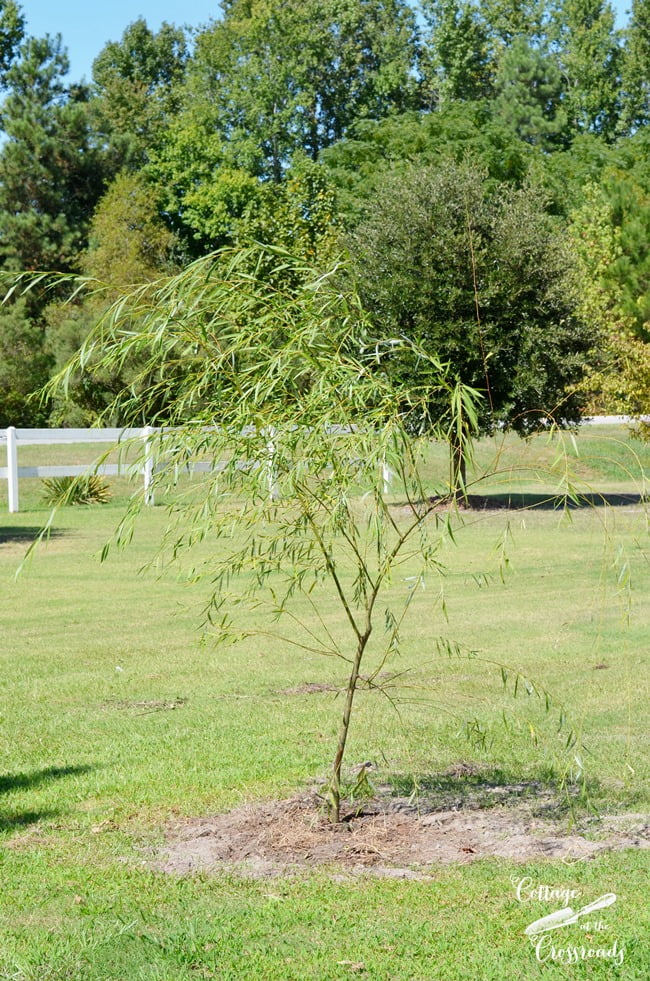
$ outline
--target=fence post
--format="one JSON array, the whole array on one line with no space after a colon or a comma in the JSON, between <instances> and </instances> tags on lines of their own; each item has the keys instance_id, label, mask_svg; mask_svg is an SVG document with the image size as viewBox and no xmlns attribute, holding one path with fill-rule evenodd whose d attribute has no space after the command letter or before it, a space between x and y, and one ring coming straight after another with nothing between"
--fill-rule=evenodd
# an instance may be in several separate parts
<instances>
[{"instance_id":1,"label":"fence post","mask_svg":"<svg viewBox=\"0 0 650 981\"><path fill-rule=\"evenodd\" d=\"M15 427L8 427L6 431L7 437L7 469L8 491L8 509L10 513L15 513L19 511L18 467L16 430Z\"/></svg>"},{"instance_id":2,"label":"fence post","mask_svg":"<svg viewBox=\"0 0 650 981\"><path fill-rule=\"evenodd\" d=\"M144 446L145 454L143 471L144 481L144 490L145 504L148 506L154 506L154 493L152 489L154 460L151 441L151 437L154 432L153 427L147 426L143 429Z\"/></svg>"},{"instance_id":3,"label":"fence post","mask_svg":"<svg viewBox=\"0 0 650 981\"><path fill-rule=\"evenodd\" d=\"M267 453L267 476L270 502L274 502L279 499L279 489L277 483L277 477L275 465L275 439L276 431L273 426L268 430Z\"/></svg>"},{"instance_id":4,"label":"fence post","mask_svg":"<svg viewBox=\"0 0 650 981\"><path fill-rule=\"evenodd\" d=\"M387 464L385 457L382 462L382 470L383 490L383 494L387 496L390 492L391 476L391 471Z\"/></svg>"}]
</instances>

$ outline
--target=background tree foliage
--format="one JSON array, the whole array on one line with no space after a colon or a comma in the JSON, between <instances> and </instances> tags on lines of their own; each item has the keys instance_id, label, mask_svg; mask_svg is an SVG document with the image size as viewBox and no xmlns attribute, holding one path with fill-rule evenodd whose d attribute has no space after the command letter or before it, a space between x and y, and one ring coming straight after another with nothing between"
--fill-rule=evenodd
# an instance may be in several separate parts
<instances>
[{"instance_id":1,"label":"background tree foliage","mask_svg":"<svg viewBox=\"0 0 650 981\"><path fill-rule=\"evenodd\" d=\"M62 40L33 38L18 3L0 2L0 80L5 95L0 111L4 139L0 149L0 267L7 273L31 267L87 272L90 227L106 221L106 201L112 201L113 232L102 232L103 276L120 283L127 258L117 245L117 197L131 201L123 173L130 173L148 199L151 221L171 236L173 257L180 265L218 248L257 241L282 246L310 261L327 262L340 246L342 233L354 233L389 172L422 166L444 171L448 161L476 165L482 172L486 201L530 185L545 188L549 207L566 230L581 211L587 187L596 186L604 197L609 228L618 241L616 255L597 275L618 302L634 341L629 360L642 375L649 312L647 199L650 180L647 147L649 73L648 0L633 0L628 25L617 30L609 0L423 0L418 12L403 0L320 0L308 4L270 0L227 0L216 18L193 33L166 23L154 33L140 17L102 47L94 63L91 87L70 83ZM7 377L24 379L11 390L28 392L90 328L95 312L56 310L57 297L33 294L11 314L1 347ZM130 263L145 279L154 274L146 237L129 232ZM586 277L582 291L590 292L589 261L577 257L573 266ZM23 333L39 367L35 374L25 366ZM586 355L595 369L612 359L602 350ZM616 335L618 316L613 307L606 314L610 339ZM20 418L31 418L26 396ZM62 338L73 320L69 343Z\"/></svg>"},{"instance_id":2,"label":"background tree foliage","mask_svg":"<svg viewBox=\"0 0 650 981\"><path fill-rule=\"evenodd\" d=\"M89 233L89 247L81 259L83 273L103 287L70 303L51 303L45 310L47 349L53 360L55 369L61 370L82 345L108 307L133 285L155 280L174 269L175 237L163 222L158 211L156 193L139 174L123 172L112 183L97 207ZM56 397L52 405L52 420L59 425L89 425L104 411L119 389L126 386L138 368L126 361L118 372L108 372L87 365L85 371L69 383L65 398Z\"/></svg>"},{"instance_id":3,"label":"background tree foliage","mask_svg":"<svg viewBox=\"0 0 650 981\"><path fill-rule=\"evenodd\" d=\"M79 269L79 257L87 242L87 232L96 203L102 194L104 175L102 157L94 145L88 114L88 92L83 87L66 85L64 79L68 64L60 39L24 39L4 76L8 93L0 109L0 121L5 138L0 148L0 269L7 271L54 269L65 271ZM0 375L8 380L0 389L0 415L10 424L42 424L44 409L28 397L46 382L52 362L45 345L44 299L34 292L4 314L0 327Z\"/></svg>"},{"instance_id":4,"label":"background tree foliage","mask_svg":"<svg viewBox=\"0 0 650 981\"><path fill-rule=\"evenodd\" d=\"M650 121L650 17L650 3L646 0L632 0L630 21L626 34L626 42L623 53L623 62L621 74L621 131L628 134L648 125Z\"/></svg>"},{"instance_id":5,"label":"background tree foliage","mask_svg":"<svg viewBox=\"0 0 650 981\"><path fill-rule=\"evenodd\" d=\"M415 19L412 10L400 0L320 0L307 4L292 0L282 4L261 0L232 0L224 4L224 17L199 35L188 76L188 100L211 107L213 125L228 146L227 160L250 173L280 181L293 153L299 149L315 160L321 149L340 139L358 118L380 118L395 108L406 108L413 99L412 65L415 55Z\"/></svg>"},{"instance_id":6,"label":"background tree foliage","mask_svg":"<svg viewBox=\"0 0 650 981\"><path fill-rule=\"evenodd\" d=\"M94 85L92 104L93 124L114 172L125 167L137 169L147 161L180 106L180 90L184 78L188 52L184 30L164 23L156 34L149 29L144 19L140 18L126 28L120 41L107 43L95 59L92 70Z\"/></svg>"},{"instance_id":7,"label":"background tree foliage","mask_svg":"<svg viewBox=\"0 0 650 981\"><path fill-rule=\"evenodd\" d=\"M25 19L19 6L12 0L3 0L0 4L0 80L5 84L5 74L15 58L16 52L24 37L25 31Z\"/></svg>"},{"instance_id":8,"label":"background tree foliage","mask_svg":"<svg viewBox=\"0 0 650 981\"><path fill-rule=\"evenodd\" d=\"M533 187L488 186L483 173L470 165L446 162L433 167L400 169L386 176L351 239L357 287L378 334L387 339L405 337L449 363L462 383L485 394L477 424L484 433L507 427L524 434L545 425L550 417L561 423L579 420L584 397L577 389L597 334L579 313L579 280L573 273L572 255L559 227L546 210L544 197ZM416 377L420 367L416 358L402 358L397 369L405 377ZM425 428L439 418L442 407L432 402L422 423Z\"/></svg>"}]
</instances>

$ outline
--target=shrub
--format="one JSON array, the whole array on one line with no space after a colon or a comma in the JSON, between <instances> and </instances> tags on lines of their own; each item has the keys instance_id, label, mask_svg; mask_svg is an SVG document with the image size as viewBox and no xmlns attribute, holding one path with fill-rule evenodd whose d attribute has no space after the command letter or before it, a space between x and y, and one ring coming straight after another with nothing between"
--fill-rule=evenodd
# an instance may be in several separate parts
<instances>
[{"instance_id":1,"label":"shrub","mask_svg":"<svg viewBox=\"0 0 650 981\"><path fill-rule=\"evenodd\" d=\"M73 505L106 504L112 495L108 483L97 475L87 475L79 477L55 477L42 480L43 489L42 500L49 505Z\"/></svg>"}]
</instances>

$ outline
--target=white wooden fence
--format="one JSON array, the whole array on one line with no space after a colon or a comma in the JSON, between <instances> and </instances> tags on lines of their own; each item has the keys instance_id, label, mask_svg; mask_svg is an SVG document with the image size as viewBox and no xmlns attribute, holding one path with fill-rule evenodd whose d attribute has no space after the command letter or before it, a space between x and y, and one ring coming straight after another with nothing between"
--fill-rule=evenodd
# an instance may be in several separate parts
<instances>
[{"instance_id":1,"label":"white wooden fence","mask_svg":"<svg viewBox=\"0 0 650 981\"><path fill-rule=\"evenodd\" d=\"M0 480L6 479L8 483L8 509L11 514L19 511L19 478L32 477L46 478L50 477L79 476L90 473L107 476L139 476L143 479L145 504L154 505L153 483L154 469L160 462L156 457L152 437L163 430L147 426L140 429L127 428L84 429L80 428L58 429L20 429L12 427L0 431L0 448L6 443L7 467L0 467ZM109 443L118 449L138 440L144 440L144 456L140 455L140 463L130 464L125 462L97 464L91 463L78 465L74 464L33 466L20 467L18 457L20 446L35 445ZM236 465L244 468L264 466L268 474L267 480L270 495L274 500L277 495L276 475L273 461L275 449L271 431L266 446L266 458L260 461L240 461ZM185 465L186 472L219 472L226 464L221 461L194 461ZM250 426L250 432L255 433L254 428Z\"/></svg>"},{"instance_id":2,"label":"white wooden fence","mask_svg":"<svg viewBox=\"0 0 650 981\"><path fill-rule=\"evenodd\" d=\"M105 475L143 476L146 504L154 504L152 486L154 468L154 455L151 438L159 430L149 426L138 429L83 429L79 428L59 429L20 429L12 427L0 431L0 448L6 443L7 467L0 467L0 480L5 479L8 483L8 511L19 512L19 477L41 477L79 476L90 472ZM34 445L108 443L118 446L134 439L142 439L145 445L144 466L123 463L94 465L55 465L20 467L18 461L18 453L20 446ZM586 425L628 424L634 420L627 416L595 416L582 420ZM275 480L272 461L274 452L272 435L268 445L269 458L265 464L269 469L269 491L272 497L276 494ZM218 470L221 464L197 462L191 465L192 470ZM391 473L384 463L383 469L384 493L389 493ZM642 416L643 421L650 422L650 416Z\"/></svg>"},{"instance_id":3,"label":"white wooden fence","mask_svg":"<svg viewBox=\"0 0 650 981\"><path fill-rule=\"evenodd\" d=\"M149 439L157 430L151 427L139 429L82 429L78 428L60 429L19 429L11 427L0 431L0 448L5 442L6 448L7 467L0 467L0 478L8 481L8 509L11 514L19 511L19 489L18 478L23 477L44 477L78 476L91 472L103 475L142 475L147 503L153 504L151 489L154 462ZM30 445L108 443L116 445L132 439L142 439L145 443L144 466L130 465L124 462L102 464L96 467L91 464L79 465L70 464L20 467L18 459L19 448Z\"/></svg>"}]
</instances>

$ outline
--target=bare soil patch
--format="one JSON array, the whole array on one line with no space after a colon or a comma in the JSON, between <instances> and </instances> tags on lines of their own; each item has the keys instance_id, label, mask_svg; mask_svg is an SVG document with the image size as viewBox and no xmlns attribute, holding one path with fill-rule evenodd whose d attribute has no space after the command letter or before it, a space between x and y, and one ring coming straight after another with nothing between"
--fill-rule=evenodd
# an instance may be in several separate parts
<instances>
[{"instance_id":1,"label":"bare soil patch","mask_svg":"<svg viewBox=\"0 0 650 981\"><path fill-rule=\"evenodd\" d=\"M211 818L185 820L169 828L166 847L155 857L154 868L176 875L227 870L251 877L293 874L318 866L330 866L343 875L367 874L399 878L426 878L431 865L470 862L481 858L498 857L521 862L543 858L587 859L607 850L629 848L650 848L650 816L631 815L592 819L580 831L567 832L567 823L542 816L530 800L487 808L468 802L438 810L433 802L413 801L381 792L360 811L351 809L337 826L329 823L323 813L322 801L314 791L288 799L249 804Z\"/></svg>"}]
</instances>

